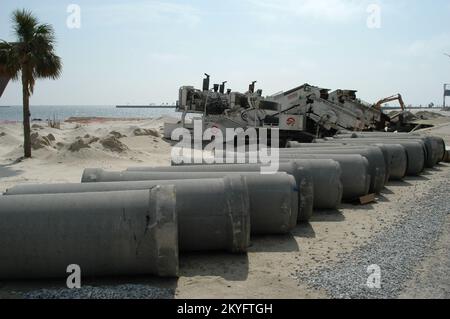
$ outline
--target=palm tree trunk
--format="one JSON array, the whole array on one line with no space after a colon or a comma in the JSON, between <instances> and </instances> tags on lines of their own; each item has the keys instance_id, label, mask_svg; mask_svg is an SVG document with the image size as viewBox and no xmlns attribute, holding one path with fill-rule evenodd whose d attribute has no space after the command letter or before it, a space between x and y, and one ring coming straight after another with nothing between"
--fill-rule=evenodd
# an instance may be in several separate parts
<instances>
[{"instance_id":1,"label":"palm tree trunk","mask_svg":"<svg viewBox=\"0 0 450 319\"><path fill-rule=\"evenodd\" d=\"M26 74L25 76L24 68L22 68L22 80L23 102L23 119L24 141L24 158L31 158L31 137L30 116L29 99L28 80Z\"/></svg>"}]
</instances>

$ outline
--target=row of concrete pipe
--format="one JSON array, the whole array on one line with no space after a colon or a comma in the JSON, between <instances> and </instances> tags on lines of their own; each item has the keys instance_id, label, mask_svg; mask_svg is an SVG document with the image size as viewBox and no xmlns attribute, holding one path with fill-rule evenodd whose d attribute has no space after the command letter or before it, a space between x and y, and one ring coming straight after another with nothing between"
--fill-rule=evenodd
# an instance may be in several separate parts
<instances>
[{"instance_id":1,"label":"row of concrete pipe","mask_svg":"<svg viewBox=\"0 0 450 319\"><path fill-rule=\"evenodd\" d=\"M381 192L388 180L400 180L407 176L419 175L427 167L431 168L445 157L445 144L442 139L408 134L350 133L309 144L290 142L287 149L279 149L280 159L278 174L261 175L262 164L187 165L166 167L135 167L122 172L108 172L101 169L85 169L81 184L19 185L9 189L0 198L0 278L46 278L67 276L66 269L71 263L81 266L84 276L152 274L162 276L177 276L179 251L209 251L220 250L238 253L246 253L252 235L273 235L289 233L298 223L309 222L315 209L336 209L344 201L353 201L368 194Z\"/></svg>"}]
</instances>

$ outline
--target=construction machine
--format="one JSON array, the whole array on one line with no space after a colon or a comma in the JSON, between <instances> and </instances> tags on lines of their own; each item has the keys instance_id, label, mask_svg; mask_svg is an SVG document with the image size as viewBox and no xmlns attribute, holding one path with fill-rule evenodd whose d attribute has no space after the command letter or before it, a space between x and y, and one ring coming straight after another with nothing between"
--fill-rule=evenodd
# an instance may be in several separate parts
<instances>
[{"instance_id":1,"label":"construction machine","mask_svg":"<svg viewBox=\"0 0 450 319\"><path fill-rule=\"evenodd\" d=\"M296 114L304 117L306 124L306 130L317 137L332 136L336 134L339 130L353 130L360 131L364 130L365 126L363 117L359 114L350 109L344 107L333 102L329 98L329 89L321 88L305 84L293 89L267 97L266 100L280 104L281 111L280 114Z\"/></svg>"},{"instance_id":2,"label":"construction machine","mask_svg":"<svg viewBox=\"0 0 450 319\"><path fill-rule=\"evenodd\" d=\"M378 101L378 102L374 104L373 108L377 110L381 111L382 107L382 105L393 101L398 101L400 105L402 111L406 111L406 107L401 94L396 94L382 99Z\"/></svg>"},{"instance_id":3,"label":"construction machine","mask_svg":"<svg viewBox=\"0 0 450 319\"><path fill-rule=\"evenodd\" d=\"M364 131L378 130L382 130L385 128L384 124L390 119L379 109L375 109L370 104L359 99L356 96L357 90L343 90L339 89L330 93L329 98L333 103L340 105L350 110L359 116L358 117L364 120Z\"/></svg>"},{"instance_id":4,"label":"construction machine","mask_svg":"<svg viewBox=\"0 0 450 319\"><path fill-rule=\"evenodd\" d=\"M404 102L403 98L401 94L396 94L391 96L381 99L372 106L372 109L376 110L382 114L382 108L383 104L390 103L388 102L398 101L399 105L400 105L401 111L394 114L388 115L390 116L384 115L384 119L383 124L386 123L387 130L408 130L409 126L405 123L404 118L406 111L406 106Z\"/></svg>"},{"instance_id":5,"label":"construction machine","mask_svg":"<svg viewBox=\"0 0 450 319\"><path fill-rule=\"evenodd\" d=\"M313 141L314 135L309 133L306 129L305 117L299 114L289 113L281 109L282 105L275 101L262 97L262 90L256 90L255 88L257 81L253 81L249 86L248 91L244 93L234 92L230 89L225 90L226 81L221 84L214 84L210 90L210 76L205 74L202 91L191 86L184 86L179 89L179 98L177 102L177 111L183 113L181 122L174 124L167 124L165 128L165 135L168 139L172 130L178 127L193 129L194 121L197 120L202 121L202 126L204 131L208 129L220 130L225 138L226 136L226 130L230 128L235 129L241 128L245 130L249 128L254 128L258 131L263 128L271 129L275 128L279 130L281 144L288 140ZM194 117L190 121L186 118L189 113Z\"/></svg>"},{"instance_id":6,"label":"construction machine","mask_svg":"<svg viewBox=\"0 0 450 319\"><path fill-rule=\"evenodd\" d=\"M210 89L210 75L205 74L202 90L197 89L192 86L180 87L176 110L183 113L181 122L165 124L165 137L170 139L171 133L175 128L181 127L193 130L195 120L201 121L203 130L212 129L221 131L225 138L227 129L243 129L254 128L259 132L261 128L276 128L279 132L281 146L289 141L310 142L315 138L334 136L337 132L342 130L353 131L385 130L386 126L391 122L391 118L383 113L378 105L391 101L393 97L383 99L374 106L357 99L355 90L337 90L331 93L329 89L322 88L306 84L287 91L264 97L261 90L256 90L256 81L251 82L246 93L236 92L226 88L226 82L215 84ZM186 119L188 114L192 115L191 120ZM403 101L398 94L399 99L404 107Z\"/></svg>"}]
</instances>

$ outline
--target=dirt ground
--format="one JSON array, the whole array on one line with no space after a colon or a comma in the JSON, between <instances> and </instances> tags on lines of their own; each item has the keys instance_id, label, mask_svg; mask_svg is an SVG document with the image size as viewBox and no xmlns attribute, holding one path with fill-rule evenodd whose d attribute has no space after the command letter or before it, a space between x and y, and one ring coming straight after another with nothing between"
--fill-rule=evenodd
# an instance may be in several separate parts
<instances>
[{"instance_id":1,"label":"dirt ground","mask_svg":"<svg viewBox=\"0 0 450 319\"><path fill-rule=\"evenodd\" d=\"M180 258L180 271L181 275L179 279L141 278L120 278L89 281L90 285L97 285L131 283L143 283L166 288L174 288L174 298L289 298L328 298L327 292L313 289L297 279L296 275L299 270L310 271L337 262L342 254L347 253L367 244L384 230L401 221L406 212L401 208L413 199L420 198L429 188L450 177L450 165L444 164L426 172L420 177L408 178L401 182L391 182L377 199L377 203L364 206L344 205L337 211L317 211L310 223L298 226L290 235L280 236L257 237L252 239L252 245L247 255L234 255L222 253L183 254ZM64 156L59 155L48 162L43 156L31 160L17 163L11 162L11 156L16 150L5 151L0 162L0 191L19 183L72 182L79 182L83 168L88 166L115 169L122 169L133 164L151 160L150 154L155 145L144 147L139 142L143 137L129 137L122 140L133 152L132 159L121 156L98 156L92 160L89 156L77 154L78 158L71 158L68 166ZM414 270L415 276L406 286L400 298L448 298L450 283L450 244L449 217L445 230L434 247ZM64 287L65 281L41 282L0 282L0 298L13 298L20 297L22 292L36 289L54 287ZM426 133L444 137L450 146L450 119L446 124L442 124ZM164 146L164 155L158 154L156 165L160 165L168 155L170 147ZM139 158L143 154L148 158ZM8 127L7 134L12 131Z\"/></svg>"}]
</instances>

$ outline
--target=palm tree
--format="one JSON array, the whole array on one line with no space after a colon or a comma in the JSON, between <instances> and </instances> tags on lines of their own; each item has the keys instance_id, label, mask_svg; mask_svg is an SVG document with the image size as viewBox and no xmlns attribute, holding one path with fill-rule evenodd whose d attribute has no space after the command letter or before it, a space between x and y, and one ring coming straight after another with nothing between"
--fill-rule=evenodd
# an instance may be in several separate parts
<instances>
[{"instance_id":1,"label":"palm tree","mask_svg":"<svg viewBox=\"0 0 450 319\"><path fill-rule=\"evenodd\" d=\"M5 76L9 77L13 80L17 80L21 79L22 84L23 104L24 153L25 158L31 158L30 117L30 113L29 100L34 90L35 81L40 78L57 79L61 75L62 65L60 57L55 54L55 38L54 31L51 25L39 23L38 19L28 10L15 10L12 15L12 21L14 34L17 38L16 42L8 42L1 40L0 45L0 68Z\"/></svg>"}]
</instances>

